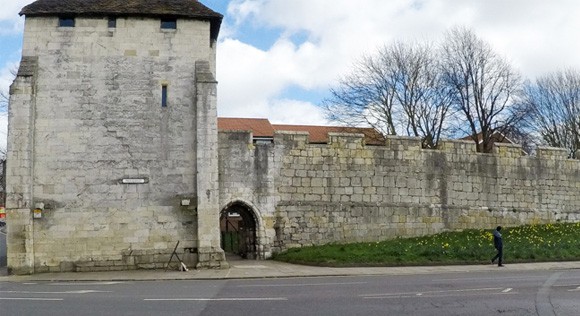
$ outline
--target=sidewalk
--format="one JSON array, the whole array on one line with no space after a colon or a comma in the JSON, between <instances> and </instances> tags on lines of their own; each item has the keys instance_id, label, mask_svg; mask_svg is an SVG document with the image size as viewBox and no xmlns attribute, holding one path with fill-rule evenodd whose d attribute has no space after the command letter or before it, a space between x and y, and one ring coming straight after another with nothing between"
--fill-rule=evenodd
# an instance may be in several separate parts
<instances>
[{"instance_id":1,"label":"sidewalk","mask_svg":"<svg viewBox=\"0 0 580 316\"><path fill-rule=\"evenodd\" d=\"M503 268L499 268L495 265L422 266L418 267L365 267L343 268L316 267L291 264L268 260L261 261L251 260L230 260L230 269L216 270L198 270L192 269L186 272L155 270L145 270L94 272L47 273L24 276L0 276L0 282L56 281L142 281L165 280L192 280L225 279L270 278L303 277L330 276L357 276L380 275L398 275L444 273L476 272L505 270L514 271L549 270L580 269L580 261L572 262L557 262L508 264Z\"/></svg>"}]
</instances>

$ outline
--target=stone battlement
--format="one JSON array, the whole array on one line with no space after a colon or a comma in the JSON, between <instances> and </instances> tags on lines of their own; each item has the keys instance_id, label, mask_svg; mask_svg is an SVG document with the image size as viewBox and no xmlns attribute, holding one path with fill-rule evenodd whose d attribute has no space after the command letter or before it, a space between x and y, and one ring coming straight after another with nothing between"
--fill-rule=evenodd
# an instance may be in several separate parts
<instances>
[{"instance_id":1,"label":"stone battlement","mask_svg":"<svg viewBox=\"0 0 580 316\"><path fill-rule=\"evenodd\" d=\"M531 158L567 160L580 163L580 160L569 159L567 150L563 148L547 147L538 147L536 151L536 155L527 155L521 145L505 143L494 143L493 153L478 153L472 140L461 140L443 139L440 143L438 149L423 149L421 146L421 139L417 137L400 136L386 135L384 145L369 145L365 144L365 135L356 133L329 133L329 140L328 144L310 143L308 132L285 131L275 131L273 141L275 145L289 146L288 145L303 149L309 146L326 146L330 148L365 148L369 149L376 148L382 148L400 151L426 151L439 152L459 155L463 154L468 155L474 154L491 155L499 157L510 158L526 157ZM237 134L239 138L251 144L253 137L252 132L243 130L227 131L220 131L220 134Z\"/></svg>"}]
</instances>

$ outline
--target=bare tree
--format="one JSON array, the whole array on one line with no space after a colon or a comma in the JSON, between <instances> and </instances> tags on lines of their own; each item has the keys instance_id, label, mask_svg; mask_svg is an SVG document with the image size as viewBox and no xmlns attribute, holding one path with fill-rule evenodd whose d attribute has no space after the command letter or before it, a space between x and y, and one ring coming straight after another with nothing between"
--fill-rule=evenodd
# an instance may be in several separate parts
<instances>
[{"instance_id":1,"label":"bare tree","mask_svg":"<svg viewBox=\"0 0 580 316\"><path fill-rule=\"evenodd\" d=\"M508 140L512 142L521 146L523 151L527 154L531 154L534 153L538 145L537 141L529 131L522 123L528 118L524 118L524 120L518 122L518 124L511 125L510 127L502 129L502 133L495 139L501 141L502 135Z\"/></svg>"},{"instance_id":2,"label":"bare tree","mask_svg":"<svg viewBox=\"0 0 580 316\"><path fill-rule=\"evenodd\" d=\"M580 158L580 71L569 69L568 70L556 72L540 77L533 83L527 83L524 90L525 96L523 101L529 110L529 116L525 121L525 125L532 133L540 136L543 144L555 147L568 148L570 158Z\"/></svg>"},{"instance_id":3,"label":"bare tree","mask_svg":"<svg viewBox=\"0 0 580 316\"><path fill-rule=\"evenodd\" d=\"M0 204L5 205L6 172L6 148L0 146ZM0 91L0 115L7 115L7 112L9 104L9 93L4 91ZM15 67L10 69L10 74L12 75L12 79L16 77L18 71L17 67Z\"/></svg>"},{"instance_id":4,"label":"bare tree","mask_svg":"<svg viewBox=\"0 0 580 316\"><path fill-rule=\"evenodd\" d=\"M521 89L521 80L519 74L502 58L493 51L490 45L479 38L470 30L463 28L453 28L448 32L442 47L442 74L453 96L453 106L461 116L460 122L466 122L467 126L463 125L455 126L460 130L470 135L476 144L479 152L490 152L492 148L493 134L497 132L502 132L523 118L524 112L517 104L517 97Z\"/></svg>"},{"instance_id":5,"label":"bare tree","mask_svg":"<svg viewBox=\"0 0 580 316\"><path fill-rule=\"evenodd\" d=\"M4 92L5 91L0 91L0 112L2 113L6 113L8 108L9 98L8 93Z\"/></svg>"},{"instance_id":6,"label":"bare tree","mask_svg":"<svg viewBox=\"0 0 580 316\"><path fill-rule=\"evenodd\" d=\"M8 108L9 100L9 95L7 91L0 91L0 113L6 113ZM16 76L18 71L18 67L14 67L9 70L13 80Z\"/></svg>"},{"instance_id":7,"label":"bare tree","mask_svg":"<svg viewBox=\"0 0 580 316\"><path fill-rule=\"evenodd\" d=\"M396 131L394 107L395 96L392 87L389 83L386 67L374 56L366 56L354 64L353 69L351 73L339 79L337 87L330 89L331 97L323 101L323 105L326 111L327 117L331 120L349 126L369 125L387 135L397 135Z\"/></svg>"},{"instance_id":8,"label":"bare tree","mask_svg":"<svg viewBox=\"0 0 580 316\"><path fill-rule=\"evenodd\" d=\"M412 136L421 137L423 148L435 148L444 130L445 122L450 106L450 95L440 80L438 62L431 47L427 45L396 42L393 45L381 47L375 55L363 57L355 66L350 74L340 79L336 88L331 89L331 97L325 100L323 104L330 120L353 126L369 125L387 135L403 134Z\"/></svg>"},{"instance_id":9,"label":"bare tree","mask_svg":"<svg viewBox=\"0 0 580 316\"><path fill-rule=\"evenodd\" d=\"M394 88L397 105L401 107L404 114L400 120L407 135L422 137L422 148L435 148L445 127L445 120L448 115L451 103L450 94L444 85L439 74L439 65L435 54L430 46L417 44L413 45L407 45L400 43L395 44L381 51L381 56L385 63L395 65L391 69L390 78Z\"/></svg>"}]
</instances>

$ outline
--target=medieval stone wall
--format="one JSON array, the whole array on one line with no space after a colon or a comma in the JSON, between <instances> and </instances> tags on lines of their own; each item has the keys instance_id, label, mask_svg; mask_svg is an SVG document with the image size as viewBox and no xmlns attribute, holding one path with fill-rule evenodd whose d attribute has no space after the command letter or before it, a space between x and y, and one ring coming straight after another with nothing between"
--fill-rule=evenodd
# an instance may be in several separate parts
<instances>
[{"instance_id":1,"label":"medieval stone wall","mask_svg":"<svg viewBox=\"0 0 580 316\"><path fill-rule=\"evenodd\" d=\"M309 144L307 133L277 132L272 143L253 143L252 134L245 131L217 133L216 116L215 44L210 37L210 22L177 19L177 29L160 29L160 18L118 18L115 29L108 27L106 18L76 18L74 27L58 27L58 17L32 17L26 19L22 64L10 91L9 127L7 161L8 271L18 274L59 271L90 271L164 267L177 241L182 259L201 268L228 266L219 244L219 214L232 205L243 205L255 216L258 258L292 247L333 242L372 241L401 236L415 236L448 230L558 221L580 221L580 162L566 159L564 150L541 148L537 157L522 156L520 147L501 144L493 154L478 154L470 142L445 142L440 150L422 150L418 139L391 136L384 146L366 146L360 134L330 134L330 144ZM167 87L167 103L162 106L162 87ZM42 218L33 218L35 208L42 209Z\"/></svg>"},{"instance_id":2,"label":"medieval stone wall","mask_svg":"<svg viewBox=\"0 0 580 316\"><path fill-rule=\"evenodd\" d=\"M197 181L197 144L208 145L196 139L198 109L208 106L206 121L215 121L215 103L196 103L196 97L206 95L196 90L196 61L205 60L206 72L215 72L215 46L210 40L210 25L208 21L177 20L177 29L160 29L160 19L138 18L118 18L116 28L108 28L106 18L75 18L75 27L59 27L57 17L26 18L23 49L23 72L11 86L10 121L8 157L8 207L11 224L8 232L9 268L14 267L16 273L146 267L160 267L165 264L177 241L181 241L180 249L197 247L197 216L195 212ZM31 208L43 208L42 219L32 219ZM162 85L167 87L167 107L162 107ZM141 184L123 184L121 179L145 179ZM203 128L217 134L215 122ZM181 206L184 199L192 202L189 206Z\"/></svg>"},{"instance_id":3,"label":"medieval stone wall","mask_svg":"<svg viewBox=\"0 0 580 316\"><path fill-rule=\"evenodd\" d=\"M580 161L567 159L565 150L550 148L539 148L537 156L523 156L521 148L515 145L498 144L492 154L476 153L473 142L461 141L445 141L439 150L421 150L419 139L403 137L389 137L385 146L365 146L361 134L331 134L329 144L309 144L307 134L291 132L276 133L273 144L252 144L250 132L221 132L220 139L220 185L222 206L237 200L246 201L263 219L260 242L269 250L265 255L292 247L333 242L376 241L399 236L413 236L437 233L442 231L475 228L490 229L498 225L508 226L561 221L580 221Z\"/></svg>"}]
</instances>

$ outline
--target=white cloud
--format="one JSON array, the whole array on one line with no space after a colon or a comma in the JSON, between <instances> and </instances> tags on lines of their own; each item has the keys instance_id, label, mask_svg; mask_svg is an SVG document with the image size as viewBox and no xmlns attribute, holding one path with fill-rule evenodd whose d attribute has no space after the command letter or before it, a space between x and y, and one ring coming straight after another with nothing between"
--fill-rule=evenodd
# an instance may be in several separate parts
<instances>
[{"instance_id":1,"label":"white cloud","mask_svg":"<svg viewBox=\"0 0 580 316\"><path fill-rule=\"evenodd\" d=\"M306 102L288 99L276 99L269 104L268 113L268 117L272 123L277 124L313 125L327 125L328 123L323 114L317 106L309 102Z\"/></svg>"},{"instance_id":2,"label":"white cloud","mask_svg":"<svg viewBox=\"0 0 580 316\"><path fill-rule=\"evenodd\" d=\"M24 19L18 15L18 14L23 6L32 2L34 0L12 0L10 1L4 1L1 3L0 18L0 36L5 36L16 35L22 32L24 23ZM14 77L12 72L17 66L17 62L7 60L6 58L12 58L8 56L3 56L4 58L0 57L0 92L6 96L8 96L9 87ZM7 128L8 124L6 112L0 112L0 148L3 152L6 148L7 138ZM18 48L14 48L15 51L20 49Z\"/></svg>"},{"instance_id":3,"label":"white cloud","mask_svg":"<svg viewBox=\"0 0 580 316\"><path fill-rule=\"evenodd\" d=\"M227 39L221 43L218 52L218 78L219 82L218 103L219 115L224 116L253 117L268 117L274 122L294 121L294 123L311 124L323 121L323 115L315 105L308 102L296 100L282 100L277 98L284 88L292 84L305 81L298 65L301 63L288 63L279 61L292 59L303 54L308 55L308 45L297 47L289 41L281 40L274 44L270 50L266 52L232 39Z\"/></svg>"},{"instance_id":4,"label":"white cloud","mask_svg":"<svg viewBox=\"0 0 580 316\"><path fill-rule=\"evenodd\" d=\"M12 82L14 78L13 72L16 71L18 64L13 62L9 62L3 66L0 70L0 91L4 96L8 96L9 87ZM7 136L7 125L8 127L7 112L0 112L0 151L6 150Z\"/></svg>"},{"instance_id":5,"label":"white cloud","mask_svg":"<svg viewBox=\"0 0 580 316\"><path fill-rule=\"evenodd\" d=\"M234 39L225 37L218 48L218 79L220 83L219 105L220 115L243 116L264 116L277 115L298 124L300 120L309 120L308 124L325 123L321 109L309 102L309 110L295 116L280 113L287 112L287 104L305 104L304 100L279 100L280 93L288 86L297 86L307 90L315 89L326 90L341 75L349 70L353 62L364 53L372 52L380 45L401 37L423 37L430 38L434 34L441 33L447 26L437 21L432 22L429 28L423 30L412 21L421 20L416 9L408 5L410 1L402 0L387 1L379 0L353 1L319 1L299 0L287 1L265 0L240 0L231 2L228 12L238 25L249 23L265 28L282 29L279 40L265 51L257 49ZM306 34L306 42L293 44L289 39L294 34Z\"/></svg>"},{"instance_id":6,"label":"white cloud","mask_svg":"<svg viewBox=\"0 0 580 316\"><path fill-rule=\"evenodd\" d=\"M577 40L577 31L580 27L580 21L577 17L580 12L580 2L573 0L561 0L556 3L538 0L514 0L510 1L493 0L474 3L474 11L478 13L469 24L472 28L489 42L529 78L566 67L580 68L580 61L575 55L580 48L580 44Z\"/></svg>"},{"instance_id":7,"label":"white cloud","mask_svg":"<svg viewBox=\"0 0 580 316\"><path fill-rule=\"evenodd\" d=\"M445 30L454 25L464 25L469 27L492 44L497 49L522 66L524 73L534 73L545 66L536 64L540 60L549 65L560 64L550 57L557 55L564 55L566 60L576 66L580 64L577 58L571 58L580 47L580 42L574 40L580 27L580 3L575 0L558 0L558 5L541 0L515 0L509 1L499 0L477 1L451 0L392 0L388 1L380 0L353 1L349 0L321 0L317 1L303 0L286 1L282 0L247 0L232 2L231 7L242 6L251 3L252 10L246 10L241 17L260 21L266 25L285 29L290 32L301 30L308 32L316 41L317 53L322 53L325 58L332 52L333 60L336 64L344 64L344 57L353 58L380 45L394 39L433 38L440 36ZM234 13L238 10L229 10Z\"/></svg>"},{"instance_id":8,"label":"white cloud","mask_svg":"<svg viewBox=\"0 0 580 316\"><path fill-rule=\"evenodd\" d=\"M0 152L5 152L7 147L7 134L8 118L7 113L1 113L0 116Z\"/></svg>"},{"instance_id":9,"label":"white cloud","mask_svg":"<svg viewBox=\"0 0 580 316\"><path fill-rule=\"evenodd\" d=\"M498 0L476 1L452 0L316 0L234 0L229 4L228 17L236 23L230 27L234 30L245 23L258 27L280 30L279 39L269 49L261 50L236 40L234 31L228 32L218 47L218 79L220 83L219 105L220 115L243 116L258 116L275 115L292 119L284 114L289 104L310 104L309 110L300 118L321 117L320 111L309 102L279 98L287 86L297 86L307 89L327 89L339 75L346 73L354 61L364 53L370 53L380 45L399 39L437 41L449 27L460 25L471 28L504 56L528 78L565 67L580 68L580 59L576 56L580 48L580 43L577 39L577 31L580 27L580 2L573 0L561 0L557 3L541 0ZM306 34L306 43L292 43L289 39L294 34Z\"/></svg>"},{"instance_id":10,"label":"white cloud","mask_svg":"<svg viewBox=\"0 0 580 316\"><path fill-rule=\"evenodd\" d=\"M33 2L35 0L7 0L1 2L0 19L0 35L16 34L23 31L24 19L18 15L20 11L24 6Z\"/></svg>"},{"instance_id":11,"label":"white cloud","mask_svg":"<svg viewBox=\"0 0 580 316\"><path fill-rule=\"evenodd\" d=\"M547 1L543 0L496 0L476 1L454 0L291 0L231 0L221 32L218 50L218 109L221 116L267 117L279 123L289 122L309 124L324 123L323 115L316 104L322 100L305 99L301 95L287 96L288 87L301 88L314 91L325 91L342 74L347 73L353 62L363 54L372 52L380 45L399 39L437 41L450 26L463 25L471 28L506 57L528 77L565 67L580 67L580 59L576 56L580 48L576 33L580 28L580 2L576 0ZM34 0L3 0L0 16L0 36L22 30L22 19L17 15L22 7ZM271 47L259 49L239 40L239 32L253 29L249 26L276 33ZM0 74L0 89L7 89L6 79ZM292 43L293 36L298 34L303 41ZM202 0L208 7L213 6L210 0ZM0 64L5 73L8 66Z\"/></svg>"},{"instance_id":12,"label":"white cloud","mask_svg":"<svg viewBox=\"0 0 580 316\"><path fill-rule=\"evenodd\" d=\"M18 71L17 70L18 64L17 62L7 62L0 70L0 92L7 93L8 93L9 86L10 86L15 76L14 72Z\"/></svg>"}]
</instances>

